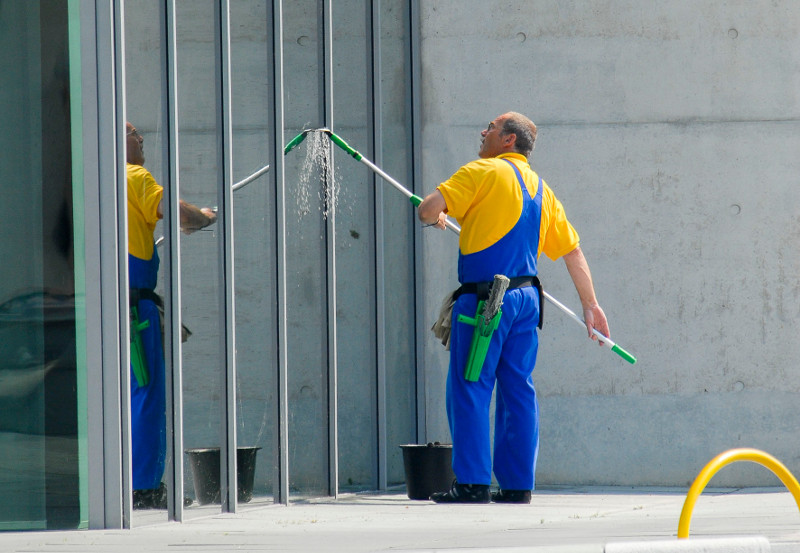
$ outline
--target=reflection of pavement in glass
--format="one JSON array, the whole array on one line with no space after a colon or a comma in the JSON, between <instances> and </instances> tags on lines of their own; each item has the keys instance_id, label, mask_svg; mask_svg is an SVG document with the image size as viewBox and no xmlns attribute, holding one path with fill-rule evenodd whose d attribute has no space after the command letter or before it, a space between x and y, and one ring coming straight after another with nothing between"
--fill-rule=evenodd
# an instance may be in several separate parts
<instances>
[{"instance_id":1,"label":"reflection of pavement in glass","mask_svg":"<svg viewBox=\"0 0 800 553\"><path fill-rule=\"evenodd\" d=\"M56 526L75 527L79 516L77 413L75 335L75 297L37 290L17 295L0 304L0 499L0 521L5 521L10 529L37 529Z\"/></svg>"},{"instance_id":2,"label":"reflection of pavement in glass","mask_svg":"<svg viewBox=\"0 0 800 553\"><path fill-rule=\"evenodd\" d=\"M20 399L28 396L34 392L38 386L43 383L46 375L58 364L58 359L44 365L38 364L27 366L20 366L12 369L4 368L0 368L0 402L4 399ZM0 428L2 428L2 418L0 418Z\"/></svg>"},{"instance_id":3,"label":"reflection of pavement in glass","mask_svg":"<svg viewBox=\"0 0 800 553\"><path fill-rule=\"evenodd\" d=\"M3 521L8 521L9 529L45 529L46 498L52 508L54 502L67 510L75 511L79 509L77 494L73 493L76 483L75 469L78 465L77 437L48 436L15 432L0 432L0 498L5 498L0 504L0 530L4 530Z\"/></svg>"},{"instance_id":4,"label":"reflection of pavement in glass","mask_svg":"<svg viewBox=\"0 0 800 553\"><path fill-rule=\"evenodd\" d=\"M36 290L17 295L0 304L0 430L53 435L75 435L77 430L75 378L75 303L74 296Z\"/></svg>"},{"instance_id":5,"label":"reflection of pavement in glass","mask_svg":"<svg viewBox=\"0 0 800 553\"><path fill-rule=\"evenodd\" d=\"M140 528L150 526L156 524L167 522L167 514L165 510L154 510L137 510L133 512L131 523L132 528ZM187 521L195 519L211 517L222 513L220 504L211 504L201 505L195 502L191 505L184 508L184 520ZM239 513L251 512L262 509L265 507L275 507L274 499L272 495L264 495L262 496L254 496L249 503L239 503ZM190 496L189 489L185 489L186 494Z\"/></svg>"}]
</instances>

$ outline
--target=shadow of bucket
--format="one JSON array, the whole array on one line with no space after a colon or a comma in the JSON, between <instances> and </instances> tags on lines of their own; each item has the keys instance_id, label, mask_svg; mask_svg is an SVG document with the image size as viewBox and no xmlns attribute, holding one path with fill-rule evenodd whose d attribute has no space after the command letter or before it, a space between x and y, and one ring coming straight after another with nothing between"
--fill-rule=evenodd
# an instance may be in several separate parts
<instances>
[{"instance_id":1,"label":"shadow of bucket","mask_svg":"<svg viewBox=\"0 0 800 553\"><path fill-rule=\"evenodd\" d=\"M194 448L185 450L190 462L196 499L200 505L212 503L220 503L221 490L220 481L220 448ZM237 447L237 493L238 501L246 503L252 499L256 461L256 454L260 447Z\"/></svg>"},{"instance_id":2,"label":"shadow of bucket","mask_svg":"<svg viewBox=\"0 0 800 553\"><path fill-rule=\"evenodd\" d=\"M398 446L402 449L406 481L407 494L410 499L427 500L433 492L445 492L449 490L455 477L452 468L452 445L437 442L425 444L410 444Z\"/></svg>"}]
</instances>

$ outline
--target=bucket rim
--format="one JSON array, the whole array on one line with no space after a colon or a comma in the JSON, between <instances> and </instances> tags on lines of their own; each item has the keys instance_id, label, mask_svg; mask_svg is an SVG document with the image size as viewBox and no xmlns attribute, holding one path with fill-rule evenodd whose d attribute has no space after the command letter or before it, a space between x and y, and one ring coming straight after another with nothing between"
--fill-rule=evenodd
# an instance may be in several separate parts
<instances>
[{"instance_id":1,"label":"bucket rim","mask_svg":"<svg viewBox=\"0 0 800 553\"><path fill-rule=\"evenodd\" d=\"M452 449L452 444L445 444L436 442L438 443L416 444L402 444L397 447L403 448L407 448L412 449L416 448L435 449L439 448L446 449Z\"/></svg>"},{"instance_id":2,"label":"bucket rim","mask_svg":"<svg viewBox=\"0 0 800 553\"><path fill-rule=\"evenodd\" d=\"M207 447L205 448L187 448L183 451L188 454L199 453L203 453L220 452L222 448L218 447ZM257 451L263 448L260 446L237 446L237 451L251 451L249 450Z\"/></svg>"}]
</instances>

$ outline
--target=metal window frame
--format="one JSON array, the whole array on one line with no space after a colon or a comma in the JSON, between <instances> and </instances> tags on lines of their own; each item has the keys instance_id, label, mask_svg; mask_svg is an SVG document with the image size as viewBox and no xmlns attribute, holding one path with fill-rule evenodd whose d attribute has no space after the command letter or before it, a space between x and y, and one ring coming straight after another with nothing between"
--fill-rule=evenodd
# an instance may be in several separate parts
<instances>
[{"instance_id":1,"label":"metal window frame","mask_svg":"<svg viewBox=\"0 0 800 553\"><path fill-rule=\"evenodd\" d=\"M161 94L164 99L163 127L168 137L162 143L162 159L165 159L167 181L163 183L165 206L164 229L166 234L164 264L165 284L164 296L166 307L164 317L165 372L167 421L167 444L168 452L165 472L168 493L167 512L169 520L181 522L184 518L183 498L184 493L182 349L181 337L182 317L181 299L180 222L180 180L178 106L177 9L175 0L163 0L160 11L162 82Z\"/></svg>"},{"instance_id":2,"label":"metal window frame","mask_svg":"<svg viewBox=\"0 0 800 553\"><path fill-rule=\"evenodd\" d=\"M409 45L407 69L407 81L409 85L407 109L411 120L412 128L409 134L412 167L411 172L411 182L415 184L415 193L420 193L419 185L422 181L421 120L421 66L420 9L419 0L410 0L409 11ZM424 332L425 324L424 315L426 311L424 301L425 282L423 273L419 269L424 263L422 248L417 246L422 245L422 227L416 224L413 237L415 295L414 300L415 309L416 391L416 401L417 443L427 443L427 399L424 367L425 363Z\"/></svg>"},{"instance_id":3,"label":"metal window frame","mask_svg":"<svg viewBox=\"0 0 800 553\"><path fill-rule=\"evenodd\" d=\"M387 477L388 435L386 390L387 382L386 337L386 274L384 208L384 187L374 172L370 172L368 178L372 191L375 245L374 272L376 328L375 332L376 344L376 415L377 449L374 463L378 490L387 489ZM377 166L383 166L382 146L383 142L382 78L381 13L381 0L373 0L367 3L367 43L369 66L368 93L368 101L372 108L368 116L372 158Z\"/></svg>"},{"instance_id":4,"label":"metal window frame","mask_svg":"<svg viewBox=\"0 0 800 553\"><path fill-rule=\"evenodd\" d=\"M98 170L87 174L86 212L99 214L86 220L88 293L101 299L87 311L90 431L89 464L92 475L102 470L103 478L90 481L90 528L130 528L132 507L130 459L129 372L120 368L129 365L128 350L122 339L128 332L127 301L127 231L125 157L124 0L81 5L84 90L97 91L83 96L85 128L98 131L85 133L85 164ZM222 343L226 372L222 385L225 396L222 459L223 511L236 512L236 446L234 296L233 291L232 149L229 0L218 0L218 69L221 79L219 110L220 175L223 183L220 193L223 271L220 278ZM289 504L286 224L285 167L283 161L284 136L283 63L283 0L273 0L269 7L272 30L270 53L272 80L270 125L274 132L271 179L276 194L277 372L275 381L274 502ZM167 111L170 206L169 276L172 290L180 290L178 134L177 117L177 70L175 58L175 0L164 0L167 43L164 65ZM376 241L375 262L377 345L377 488L386 489L387 473L385 267L384 229L380 215L384 201L382 187L373 185ZM170 399L171 492L169 514L171 520L183 520L183 484L180 294L168 294L168 354L173 366ZM335 251L335 214L327 221L328 289L328 354L329 494L338 497L338 414ZM407 81L410 87L406 109L410 116L411 182L420 181L420 134L419 1L409 0L408 15ZM380 0L367 5L371 75L370 84L373 156L380 164L382 138ZM333 128L333 57L332 0L322 0L323 64L320 107L326 126ZM426 433L426 406L421 329L422 276L415 270L417 439L424 440ZM415 268L421 263L419 248L414 248ZM414 229L414 243L420 242L419 229ZM116 187L102 186L110 181L116 182Z\"/></svg>"},{"instance_id":5,"label":"metal window frame","mask_svg":"<svg viewBox=\"0 0 800 553\"><path fill-rule=\"evenodd\" d=\"M274 391L276 399L274 403L273 419L275 423L272 460L274 468L273 489L273 498L275 503L289 505L288 386L288 332L287 309L288 301L286 263L287 251L285 168L283 153L285 145L283 45L283 0L272 0L268 16L272 26L272 38L269 55L271 62L272 87L269 91L271 110L269 123L273 130L272 151L272 162L273 170L268 174L275 193L276 261L277 337L277 366Z\"/></svg>"},{"instance_id":6,"label":"metal window frame","mask_svg":"<svg viewBox=\"0 0 800 553\"><path fill-rule=\"evenodd\" d=\"M219 245L223 269L220 273L219 291L220 299L221 356L226 370L222 373L221 396L226 400L222 402L220 468L222 511L232 513L237 512L237 464L236 383L235 334L234 243L232 183L233 185L232 148L230 9L229 0L217 0L215 7L215 33L216 53L215 68L218 76L217 107L218 181L220 185L218 190L219 219L217 224L221 226Z\"/></svg>"},{"instance_id":7,"label":"metal window frame","mask_svg":"<svg viewBox=\"0 0 800 553\"><path fill-rule=\"evenodd\" d=\"M325 228L327 273L326 278L327 320L328 434L328 496L339 498L338 452L338 339L336 314L337 308L336 267L336 205L334 201L327 207L328 213ZM322 0L321 24L322 40L319 41L322 49L323 68L320 74L320 107L324 127L334 129L333 70L333 0ZM335 181L334 163L331 164L327 177L332 185ZM332 150L330 159L334 160L333 145L329 143L328 147Z\"/></svg>"},{"instance_id":8,"label":"metal window frame","mask_svg":"<svg viewBox=\"0 0 800 553\"><path fill-rule=\"evenodd\" d=\"M86 324L88 435L88 456L89 474L102 476L89 479L89 525L90 529L109 528L130 528L131 496L129 394L129 372L121 369L129 364L129 351L122 338L128 332L127 297L127 248L119 247L126 242L127 231L125 159L125 110L123 6L122 0L112 2L80 3L82 104L84 132L84 187L86 286Z\"/></svg>"}]
</instances>

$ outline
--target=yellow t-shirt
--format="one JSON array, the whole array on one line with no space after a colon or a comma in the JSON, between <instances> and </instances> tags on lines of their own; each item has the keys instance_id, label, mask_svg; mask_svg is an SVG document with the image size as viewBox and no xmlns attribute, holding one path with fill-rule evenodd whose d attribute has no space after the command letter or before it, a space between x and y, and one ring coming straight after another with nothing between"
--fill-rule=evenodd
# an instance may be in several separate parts
<instances>
[{"instance_id":1,"label":"yellow t-shirt","mask_svg":"<svg viewBox=\"0 0 800 553\"><path fill-rule=\"evenodd\" d=\"M158 207L163 194L163 189L155 180L149 171L140 165L127 164L127 198L128 220L128 253L143 260L149 260L153 257L154 239L154 230L159 219L158 214Z\"/></svg>"},{"instance_id":2,"label":"yellow t-shirt","mask_svg":"<svg viewBox=\"0 0 800 553\"><path fill-rule=\"evenodd\" d=\"M522 193L514 169L501 158L509 159L519 169L531 198L535 197L538 189L539 177L530 167L524 155L516 153L508 153L492 158L475 160L463 166L447 180L437 187L444 197L450 216L454 217L462 228L459 240L460 252L465 255L485 249L497 242L515 226L522 212ZM543 180L543 185L540 233L538 253L544 252L550 259L555 260L575 249L579 244L579 236L567 219L562 204Z\"/></svg>"}]
</instances>

